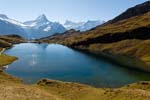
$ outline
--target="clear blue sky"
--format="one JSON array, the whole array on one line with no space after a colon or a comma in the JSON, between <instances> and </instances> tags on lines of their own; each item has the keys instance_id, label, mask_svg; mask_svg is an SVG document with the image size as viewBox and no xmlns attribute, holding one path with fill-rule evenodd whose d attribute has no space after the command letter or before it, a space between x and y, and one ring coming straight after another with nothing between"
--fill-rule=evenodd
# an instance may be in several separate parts
<instances>
[{"instance_id":1,"label":"clear blue sky","mask_svg":"<svg viewBox=\"0 0 150 100\"><path fill-rule=\"evenodd\" d=\"M20 21L24 21L34 19L39 15L41 14L45 14L49 20L54 21L64 22L65 20L80 21L85 21L89 19L94 20L98 19L103 20L108 20L116 16L127 9L128 8L140 3L141 3L148 0L0 0L0 13L5 14L9 17Z\"/></svg>"}]
</instances>

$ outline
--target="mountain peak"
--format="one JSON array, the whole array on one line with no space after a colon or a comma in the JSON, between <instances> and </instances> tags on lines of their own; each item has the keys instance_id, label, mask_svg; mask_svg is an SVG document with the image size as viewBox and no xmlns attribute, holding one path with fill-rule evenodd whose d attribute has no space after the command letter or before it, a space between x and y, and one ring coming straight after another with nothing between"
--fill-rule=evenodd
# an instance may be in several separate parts
<instances>
[{"instance_id":1,"label":"mountain peak","mask_svg":"<svg viewBox=\"0 0 150 100\"><path fill-rule=\"evenodd\" d=\"M40 15L39 18L38 16L36 20L37 20L40 21L38 20L43 21L48 21L48 20L45 14Z\"/></svg>"},{"instance_id":2,"label":"mountain peak","mask_svg":"<svg viewBox=\"0 0 150 100\"><path fill-rule=\"evenodd\" d=\"M0 18L8 19L8 17L6 15L2 14L0 14Z\"/></svg>"}]
</instances>

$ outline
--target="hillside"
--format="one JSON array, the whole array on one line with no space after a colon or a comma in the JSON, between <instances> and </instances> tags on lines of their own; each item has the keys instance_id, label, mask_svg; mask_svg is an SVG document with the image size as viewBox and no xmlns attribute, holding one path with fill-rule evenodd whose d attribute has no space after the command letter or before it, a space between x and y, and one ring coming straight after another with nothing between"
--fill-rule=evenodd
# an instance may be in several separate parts
<instances>
[{"instance_id":1,"label":"hillside","mask_svg":"<svg viewBox=\"0 0 150 100\"><path fill-rule=\"evenodd\" d=\"M0 47L10 47L14 44L25 42L27 41L21 37L17 35L6 35L4 36L0 36Z\"/></svg>"},{"instance_id":2,"label":"hillside","mask_svg":"<svg viewBox=\"0 0 150 100\"><path fill-rule=\"evenodd\" d=\"M150 2L145 2L145 3L137 5L137 6L131 8L125 12L118 16L123 16L125 13L126 17L124 18L118 17L122 20L118 20L112 23L108 22L106 22L106 24L99 26L89 31L80 33L81 34L66 35L70 33L59 35L55 35L55 36L39 40L37 40L41 42L58 43L63 44L79 50L84 50L92 52L92 53L101 54L108 57L117 62L126 66L131 67L137 68L141 70L148 71L150 72L150 51L149 53L150 45L150 17L149 8ZM138 11L134 15L130 16L129 12L132 13L132 11L130 12L129 10ZM124 59L122 61L122 59L118 61L119 56L120 57ZM115 17L112 21L117 19ZM139 8L143 7L142 8L142 9ZM130 59L125 59L128 58Z\"/></svg>"},{"instance_id":3,"label":"hillside","mask_svg":"<svg viewBox=\"0 0 150 100\"><path fill-rule=\"evenodd\" d=\"M75 37L81 34L81 32L79 31L77 31L73 29L72 29L70 30L69 30L65 32L62 34L55 34L51 36L39 39L36 39L35 42L41 42L52 43L65 44L69 43L70 42L66 39L70 39L70 37ZM65 43L62 42L67 42Z\"/></svg>"},{"instance_id":4,"label":"hillside","mask_svg":"<svg viewBox=\"0 0 150 100\"><path fill-rule=\"evenodd\" d=\"M13 46L13 44L25 42L26 40L20 37L21 36L13 35L8 35L6 36L0 36L0 68L1 70L1 66L2 67L6 65L11 63L17 59L18 58L10 56L3 54L1 54L1 52L7 48L9 48Z\"/></svg>"},{"instance_id":5,"label":"hillside","mask_svg":"<svg viewBox=\"0 0 150 100\"><path fill-rule=\"evenodd\" d=\"M114 18L114 19L109 21L109 23L114 23L118 21L130 18L136 16L141 15L145 13L150 12L150 1L147 1L143 3L135 6L128 9L124 12L118 16Z\"/></svg>"}]
</instances>

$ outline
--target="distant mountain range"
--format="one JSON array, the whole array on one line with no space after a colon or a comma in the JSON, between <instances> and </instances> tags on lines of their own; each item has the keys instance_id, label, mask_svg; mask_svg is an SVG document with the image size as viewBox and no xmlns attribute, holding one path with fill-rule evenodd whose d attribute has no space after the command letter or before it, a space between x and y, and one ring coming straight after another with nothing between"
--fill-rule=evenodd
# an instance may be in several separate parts
<instances>
[{"instance_id":1,"label":"distant mountain range","mask_svg":"<svg viewBox=\"0 0 150 100\"><path fill-rule=\"evenodd\" d=\"M44 14L39 16L35 20L23 22L23 23L7 17L6 15L2 14L0 14L0 35L4 35L15 34L23 37L29 39L34 39L50 36L56 33L63 33L68 30L73 29L83 31L89 30L103 23L102 21L95 21L81 22L77 23L69 21L66 21L64 25L61 24L57 22L52 22L48 20Z\"/></svg>"},{"instance_id":2,"label":"distant mountain range","mask_svg":"<svg viewBox=\"0 0 150 100\"><path fill-rule=\"evenodd\" d=\"M104 23L104 21L97 20L93 21L91 20L90 22L90 20L86 22L75 22L69 21L67 20L64 25L64 26L67 30L74 29L77 31L86 31L91 29L95 27Z\"/></svg>"}]
</instances>

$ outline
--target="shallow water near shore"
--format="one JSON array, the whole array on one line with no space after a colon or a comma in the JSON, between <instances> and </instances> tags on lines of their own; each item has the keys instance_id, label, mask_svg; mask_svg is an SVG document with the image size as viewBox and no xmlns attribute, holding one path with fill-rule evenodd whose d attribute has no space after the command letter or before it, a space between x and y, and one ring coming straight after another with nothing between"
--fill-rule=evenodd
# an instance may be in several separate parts
<instances>
[{"instance_id":1,"label":"shallow water near shore","mask_svg":"<svg viewBox=\"0 0 150 100\"><path fill-rule=\"evenodd\" d=\"M110 62L105 59L100 58L96 57L68 48L68 47L56 44L44 44L26 43L22 43L20 44L14 45L14 47L10 49L5 51L6 54L12 55L18 57L19 59L8 67L5 71L10 74L17 77L21 78L26 83L30 84L35 83L39 80L43 78L47 78L55 80L60 80L65 81L76 82L94 86L97 87L118 87L135 82L142 81L146 81L150 80L150 74L148 73L141 72L135 71L132 69L128 69L118 65L110 63Z\"/></svg>"}]
</instances>

